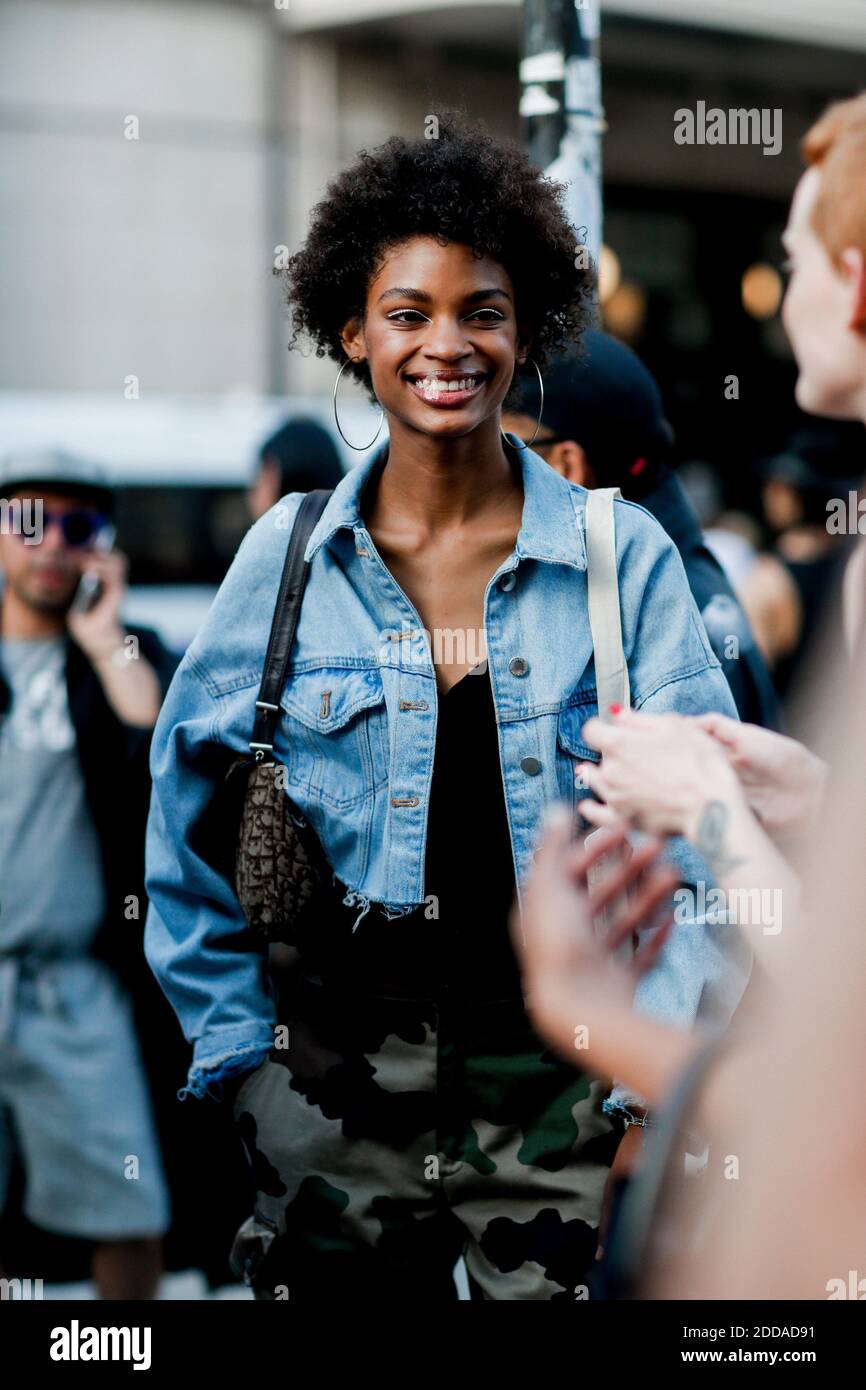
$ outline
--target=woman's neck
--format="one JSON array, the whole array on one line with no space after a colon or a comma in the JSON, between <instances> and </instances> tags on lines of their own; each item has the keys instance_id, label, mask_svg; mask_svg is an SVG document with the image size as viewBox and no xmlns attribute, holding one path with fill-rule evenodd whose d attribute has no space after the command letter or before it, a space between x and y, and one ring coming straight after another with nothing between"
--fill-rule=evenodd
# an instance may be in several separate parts
<instances>
[{"instance_id":1,"label":"woman's neck","mask_svg":"<svg viewBox=\"0 0 866 1390\"><path fill-rule=\"evenodd\" d=\"M375 524L375 514L385 512L392 518L397 514L422 524L432 533L463 525L482 514L514 505L517 498L522 499L522 484L503 446L498 417L494 417L469 435L456 439L441 439L408 429L398 421L392 421L387 465L380 475L375 497L371 502L371 524Z\"/></svg>"}]
</instances>

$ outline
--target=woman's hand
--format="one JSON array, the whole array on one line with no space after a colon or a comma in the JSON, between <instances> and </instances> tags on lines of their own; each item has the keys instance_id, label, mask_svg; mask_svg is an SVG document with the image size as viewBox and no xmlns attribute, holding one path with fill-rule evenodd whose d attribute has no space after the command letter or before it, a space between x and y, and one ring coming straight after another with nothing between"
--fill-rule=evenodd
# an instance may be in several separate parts
<instances>
[{"instance_id":1,"label":"woman's hand","mask_svg":"<svg viewBox=\"0 0 866 1390\"><path fill-rule=\"evenodd\" d=\"M654 963L668 935L672 918L659 915L679 879L674 869L658 862L662 844L650 841L630 853L624 824L609 831L589 848L574 839L571 815L562 805L552 808L525 888L522 920L516 909L510 926L516 949L522 960L528 1010L539 1033L577 1064L583 1064L586 1054L574 1051L581 1043L576 1034L587 1018L602 1011L631 1012L635 983ZM604 855L628 853L593 893L587 889L587 874ZM617 948L646 926L656 928L627 964L615 956ZM607 930L603 936L597 933L594 918L608 907ZM594 1044L590 1025L589 1049Z\"/></svg>"},{"instance_id":2,"label":"woman's hand","mask_svg":"<svg viewBox=\"0 0 866 1390\"><path fill-rule=\"evenodd\" d=\"M690 718L690 722L715 739L738 777L747 801L770 835L781 839L802 837L811 829L822 803L827 771L826 764L794 739L751 724L740 723L721 714L710 713Z\"/></svg>"},{"instance_id":3,"label":"woman's hand","mask_svg":"<svg viewBox=\"0 0 866 1390\"><path fill-rule=\"evenodd\" d=\"M583 739L602 754L601 765L586 762L577 765L575 776L580 785L588 788L606 804L584 799L578 807L582 816L594 825L609 825L622 817L652 835L680 835L693 840L708 802L737 804L744 801L737 777L722 746L693 720L676 714L651 715L625 709L609 723L594 717L584 726Z\"/></svg>"}]
</instances>

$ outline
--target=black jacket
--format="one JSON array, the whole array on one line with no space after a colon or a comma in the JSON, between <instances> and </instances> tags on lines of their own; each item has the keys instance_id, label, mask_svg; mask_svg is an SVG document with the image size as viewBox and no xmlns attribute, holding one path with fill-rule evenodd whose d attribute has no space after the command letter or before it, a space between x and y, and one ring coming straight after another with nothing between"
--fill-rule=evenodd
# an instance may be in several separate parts
<instances>
[{"instance_id":1,"label":"black jacket","mask_svg":"<svg viewBox=\"0 0 866 1390\"><path fill-rule=\"evenodd\" d=\"M68 646L65 672L70 715L76 734L76 740L87 800L99 840L106 893L106 912L90 952L108 964L132 992L140 981L142 936L145 910L143 846L150 792L149 757L151 730L124 724L112 710L99 679L81 648L70 638ZM154 667L164 696L180 658L165 648L153 630L128 626L125 631L138 639L140 655ZM2 670L2 644L0 640L0 720L8 710L11 692Z\"/></svg>"},{"instance_id":2,"label":"black jacket","mask_svg":"<svg viewBox=\"0 0 866 1390\"><path fill-rule=\"evenodd\" d=\"M216 1105L205 1107L178 1104L177 1091L185 1082L191 1054L174 1015L145 960L143 947L146 901L144 886L144 840L150 797L149 756L152 730L127 725L114 714L97 676L82 650L70 639L66 667L67 692L87 798L99 839L106 892L106 912L90 952L114 969L131 998L172 1200L172 1226L164 1245L167 1268L201 1267L216 1284L232 1279L227 1256L237 1228L251 1208L253 1194L242 1149L228 1108ZM27 1224L16 1204L3 1217L3 1243L12 1265L43 1270L62 1280L86 1277L87 1265L79 1253ZM138 638L140 654L154 666L164 696L181 657L165 648L152 630L126 626L125 632ZM0 640L0 720L9 707L10 691L2 672L2 644ZM127 915L133 895L137 900L138 914ZM203 1167L198 1159L202 1152L209 1156Z\"/></svg>"},{"instance_id":3,"label":"black jacket","mask_svg":"<svg viewBox=\"0 0 866 1390\"><path fill-rule=\"evenodd\" d=\"M672 471L665 468L658 474L653 487L636 500L658 520L679 550L692 592L702 616L712 648L721 663L741 719L775 731L780 728L779 706L773 684L746 617L721 566L705 545L697 517L682 486Z\"/></svg>"}]
</instances>

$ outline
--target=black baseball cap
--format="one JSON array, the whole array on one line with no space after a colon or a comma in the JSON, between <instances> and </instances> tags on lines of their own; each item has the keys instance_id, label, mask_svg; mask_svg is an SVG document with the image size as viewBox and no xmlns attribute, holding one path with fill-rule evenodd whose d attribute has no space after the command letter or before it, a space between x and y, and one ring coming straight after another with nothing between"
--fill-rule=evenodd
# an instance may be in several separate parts
<instances>
[{"instance_id":1,"label":"black baseball cap","mask_svg":"<svg viewBox=\"0 0 866 1390\"><path fill-rule=\"evenodd\" d=\"M105 515L113 515L114 497L106 472L97 464L78 457L59 448L23 449L11 452L0 460L0 496L7 497L10 493L42 488L64 493L95 506Z\"/></svg>"},{"instance_id":2,"label":"black baseball cap","mask_svg":"<svg viewBox=\"0 0 866 1390\"><path fill-rule=\"evenodd\" d=\"M675 433L666 418L661 393L655 379L634 351L603 331L591 328L584 334L581 353L554 360L543 372L544 394L542 426L553 433L555 440L572 440L582 447L600 485L618 485L632 495L644 489L670 452ZM541 401L538 380L527 379L516 410L537 418Z\"/></svg>"}]
</instances>

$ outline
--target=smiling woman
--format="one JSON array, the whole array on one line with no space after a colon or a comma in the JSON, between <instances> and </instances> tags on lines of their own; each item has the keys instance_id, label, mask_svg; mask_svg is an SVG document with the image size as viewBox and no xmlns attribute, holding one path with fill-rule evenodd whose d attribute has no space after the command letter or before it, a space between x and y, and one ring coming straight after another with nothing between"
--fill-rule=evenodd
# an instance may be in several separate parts
<instances>
[{"instance_id":1,"label":"smiling woman","mask_svg":"<svg viewBox=\"0 0 866 1390\"><path fill-rule=\"evenodd\" d=\"M233 1257L259 1297L325 1302L453 1300L452 1267L462 1250L474 1298L575 1300L594 1261L605 1184L623 1126L606 1084L550 1052L528 1019L508 918L529 869L544 808L559 798L574 806L573 758L586 756L580 728L599 706L589 619L584 523L586 494L501 430L501 408L525 359L538 366L579 337L589 312L590 272L554 185L520 152L449 116L435 140L394 139L358 160L330 186L286 275L296 332L366 385L388 419L389 446L341 479L304 547L309 579L294 635L272 748L293 803L318 835L339 891L310 921L285 923L285 938L297 951L296 971L276 1010L261 956L238 945L249 938L234 888L200 826L215 793L212 768L225 749L245 750L291 523L303 499L291 492L250 530L167 699L155 738L147 954L195 1046L189 1090L195 1096L226 1083L259 1186L254 1214L239 1232ZM734 710L671 542L642 508L615 503L623 642L635 704L679 711ZM723 949L707 953L698 930L688 934L655 997L656 1012L688 1027ZM288 1027L289 1048L273 1046L275 1018Z\"/></svg>"},{"instance_id":2,"label":"smiling woman","mask_svg":"<svg viewBox=\"0 0 866 1390\"><path fill-rule=\"evenodd\" d=\"M477 278L462 308L465 318L494 331L506 314L517 321L538 365L576 341L588 319L593 280L583 245L563 213L560 186L544 177L517 147L495 141L478 125L469 123L456 113L444 113L438 121L438 138L413 140L395 137L373 152L362 151L355 163L330 184L325 198L313 211L309 237L284 272L296 333L313 340L317 354L343 360L343 330L348 319L364 320L386 257L400 243L419 237L462 248L462 252L497 267L497 275ZM430 305L417 281L392 276L379 287L383 314L410 329L429 315ZM360 356L349 370L372 390L369 366Z\"/></svg>"}]
</instances>

